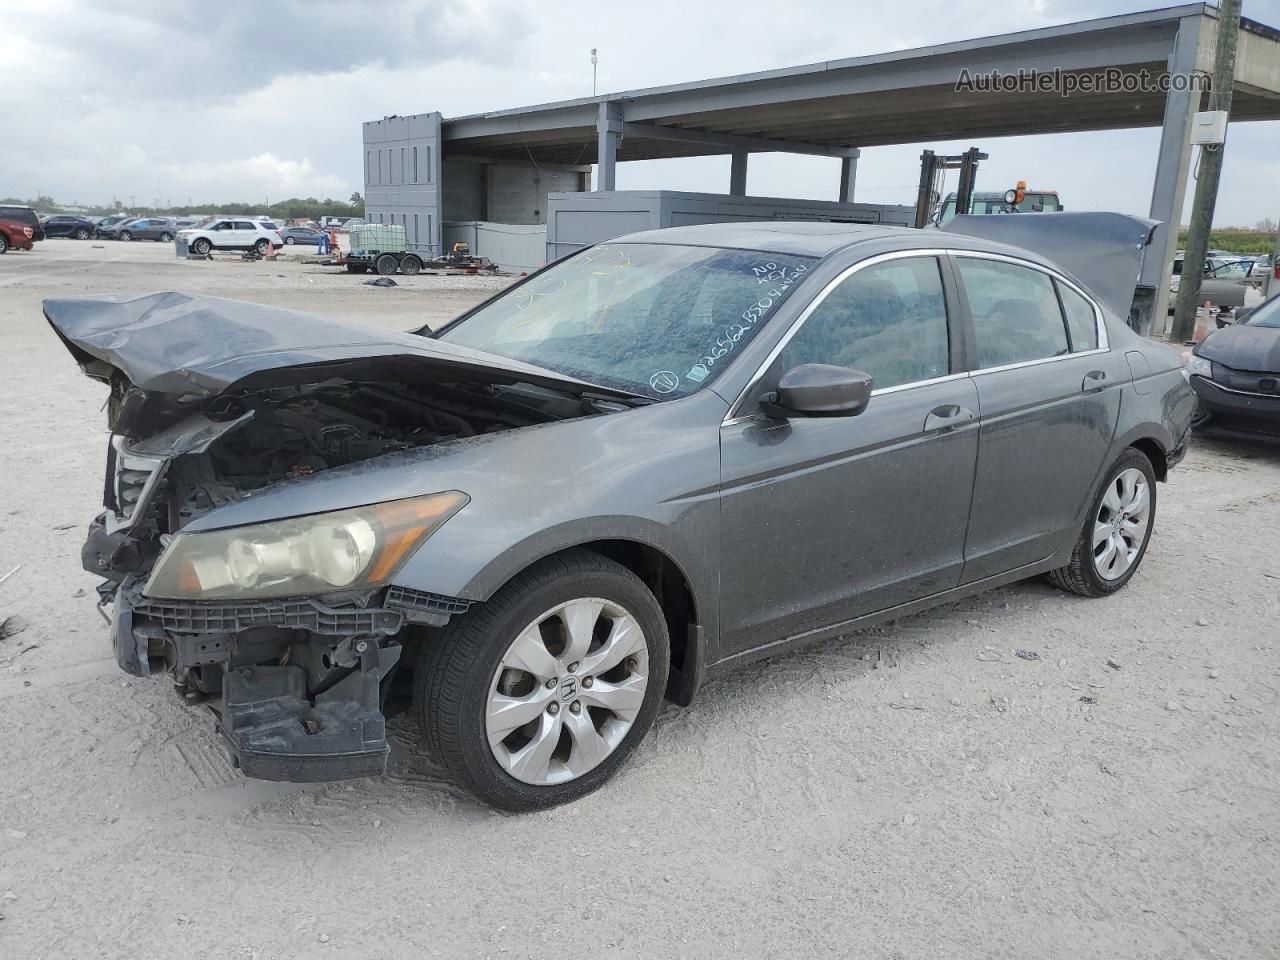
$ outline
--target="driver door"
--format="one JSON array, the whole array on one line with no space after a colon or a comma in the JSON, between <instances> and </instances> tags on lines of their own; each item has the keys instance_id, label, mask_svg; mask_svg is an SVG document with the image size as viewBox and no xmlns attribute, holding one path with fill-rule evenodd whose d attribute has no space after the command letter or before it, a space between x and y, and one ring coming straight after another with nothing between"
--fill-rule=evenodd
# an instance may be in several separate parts
<instances>
[{"instance_id":1,"label":"driver door","mask_svg":"<svg viewBox=\"0 0 1280 960\"><path fill-rule=\"evenodd\" d=\"M731 417L722 425L721 654L729 657L947 590L959 583L978 447L977 388L961 369L958 331L952 329L954 293L946 266L935 256L903 253L872 258L852 267L816 297ZM858 416L767 418L757 404L787 370L804 363L829 363L858 369L872 375L873 396Z\"/></svg>"}]
</instances>

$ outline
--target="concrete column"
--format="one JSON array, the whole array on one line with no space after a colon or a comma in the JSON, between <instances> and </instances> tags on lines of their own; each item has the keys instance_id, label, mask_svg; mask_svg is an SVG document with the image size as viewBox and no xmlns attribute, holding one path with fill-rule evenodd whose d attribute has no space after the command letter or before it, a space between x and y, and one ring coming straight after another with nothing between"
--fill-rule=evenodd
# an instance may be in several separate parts
<instances>
[{"instance_id":1,"label":"concrete column","mask_svg":"<svg viewBox=\"0 0 1280 960\"><path fill-rule=\"evenodd\" d=\"M1173 258L1177 248L1177 238L1184 202L1191 150L1189 140L1193 117L1200 107L1201 93L1186 90L1176 91L1171 89L1167 94L1149 216L1163 223L1156 230L1144 261L1139 283L1156 288L1150 316L1138 318L1139 333L1162 333L1166 326ZM1183 18L1168 63L1169 73L1190 74L1198 68L1200 16Z\"/></svg>"},{"instance_id":2,"label":"concrete column","mask_svg":"<svg viewBox=\"0 0 1280 960\"><path fill-rule=\"evenodd\" d=\"M620 104L609 102L601 102L597 121L598 151L598 167L596 191L611 191L615 189L615 172L617 147L621 137L623 124L622 109Z\"/></svg>"},{"instance_id":3,"label":"concrete column","mask_svg":"<svg viewBox=\"0 0 1280 960\"><path fill-rule=\"evenodd\" d=\"M854 203L854 192L858 159L861 151L855 151L852 155L841 158L841 168L839 194L838 198L839 202Z\"/></svg>"},{"instance_id":4,"label":"concrete column","mask_svg":"<svg viewBox=\"0 0 1280 960\"><path fill-rule=\"evenodd\" d=\"M729 195L746 196L746 186L748 159L749 154L745 151L736 151L731 154L731 165Z\"/></svg>"}]
</instances>

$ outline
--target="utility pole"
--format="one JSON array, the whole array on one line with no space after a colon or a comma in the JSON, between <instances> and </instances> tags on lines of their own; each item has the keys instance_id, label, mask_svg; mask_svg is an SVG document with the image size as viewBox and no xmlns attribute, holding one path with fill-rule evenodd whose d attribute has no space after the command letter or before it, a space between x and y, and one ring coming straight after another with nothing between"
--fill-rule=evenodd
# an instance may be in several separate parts
<instances>
[{"instance_id":1,"label":"utility pole","mask_svg":"<svg viewBox=\"0 0 1280 960\"><path fill-rule=\"evenodd\" d=\"M1170 338L1176 344L1192 339L1204 265L1207 252L1221 174L1225 144L1225 133L1224 143L1202 146L1191 221L1183 259L1183 267ZM1209 110L1229 113L1232 101L1237 44L1242 0L1220 0L1218 11L1218 29Z\"/></svg>"},{"instance_id":2,"label":"utility pole","mask_svg":"<svg viewBox=\"0 0 1280 960\"><path fill-rule=\"evenodd\" d=\"M593 70L593 80L592 95L596 97L597 91L597 65L598 61L597 52L597 48L591 48L591 62Z\"/></svg>"}]
</instances>

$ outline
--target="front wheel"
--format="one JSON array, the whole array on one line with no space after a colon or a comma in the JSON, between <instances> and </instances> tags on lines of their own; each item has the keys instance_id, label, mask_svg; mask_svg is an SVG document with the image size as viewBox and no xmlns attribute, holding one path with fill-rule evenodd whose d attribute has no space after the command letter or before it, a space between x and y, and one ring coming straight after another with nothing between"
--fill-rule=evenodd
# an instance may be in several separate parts
<instances>
[{"instance_id":1,"label":"front wheel","mask_svg":"<svg viewBox=\"0 0 1280 960\"><path fill-rule=\"evenodd\" d=\"M485 802L506 810L529 811L572 801L602 786L617 770L653 724L665 688L669 659L669 641L663 612L647 586L630 570L594 552L580 550L541 562L510 581L494 597L456 620L447 630L422 645L415 669L415 704L429 747L455 778Z\"/></svg>"},{"instance_id":2,"label":"front wheel","mask_svg":"<svg viewBox=\"0 0 1280 960\"><path fill-rule=\"evenodd\" d=\"M7 252L9 245L7 238L4 234L0 234L0 256Z\"/></svg>"},{"instance_id":3,"label":"front wheel","mask_svg":"<svg viewBox=\"0 0 1280 960\"><path fill-rule=\"evenodd\" d=\"M126 242L131 241L133 238L132 234L128 231L121 231L119 234L119 239Z\"/></svg>"},{"instance_id":4,"label":"front wheel","mask_svg":"<svg viewBox=\"0 0 1280 960\"><path fill-rule=\"evenodd\" d=\"M191 244L191 251L200 256L205 256L209 254L212 248L210 241L204 238L198 238Z\"/></svg>"},{"instance_id":5,"label":"front wheel","mask_svg":"<svg viewBox=\"0 0 1280 960\"><path fill-rule=\"evenodd\" d=\"M1140 451L1130 448L1123 453L1107 472L1107 480L1096 496L1068 564L1049 573L1049 580L1059 588L1088 597L1100 597L1117 591L1132 578L1144 557L1154 525L1156 506L1156 480L1150 460Z\"/></svg>"}]
</instances>

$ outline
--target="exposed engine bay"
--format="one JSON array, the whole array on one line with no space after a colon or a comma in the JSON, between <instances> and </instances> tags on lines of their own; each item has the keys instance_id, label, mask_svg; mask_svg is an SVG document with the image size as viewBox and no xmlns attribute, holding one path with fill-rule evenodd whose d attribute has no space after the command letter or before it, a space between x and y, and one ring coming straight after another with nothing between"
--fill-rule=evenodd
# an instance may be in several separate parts
<instances>
[{"instance_id":1,"label":"exposed engine bay","mask_svg":"<svg viewBox=\"0 0 1280 960\"><path fill-rule=\"evenodd\" d=\"M142 395L125 382L113 383L109 422L113 432L123 440L122 449L145 455L155 448L146 441L167 428L171 431L197 415L225 431L205 449L173 458L166 469L163 486L147 499L148 515L140 519L154 536L176 533L194 519L253 490L390 453L590 413L591 405L541 389L467 384L413 386L405 383L332 381L225 394L197 404L162 396ZM143 478L125 476L117 513L130 508L128 488Z\"/></svg>"}]
</instances>

